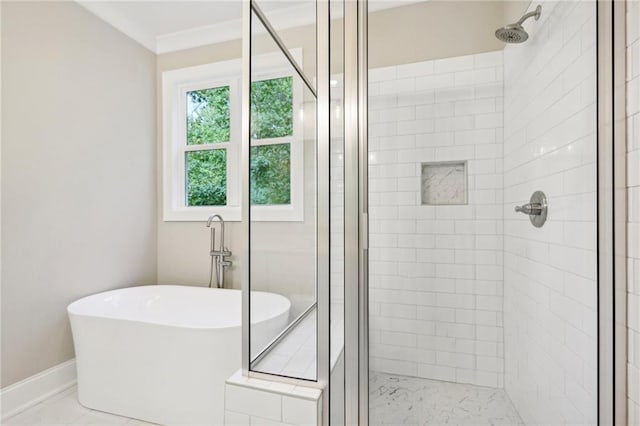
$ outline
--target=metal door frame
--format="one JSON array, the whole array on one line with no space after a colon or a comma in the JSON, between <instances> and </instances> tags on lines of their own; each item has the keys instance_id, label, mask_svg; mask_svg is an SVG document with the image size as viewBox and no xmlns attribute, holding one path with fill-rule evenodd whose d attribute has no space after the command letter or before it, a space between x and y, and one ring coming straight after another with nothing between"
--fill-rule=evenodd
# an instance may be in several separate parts
<instances>
[{"instance_id":1,"label":"metal door frame","mask_svg":"<svg viewBox=\"0 0 640 426\"><path fill-rule=\"evenodd\" d=\"M613 0L597 0L598 131L597 165L598 287L598 424L603 425L627 424L626 380L626 201L625 42L625 1ZM367 105L368 93L367 30L368 0L346 0L344 19L345 59L345 326L345 425L368 425L368 246Z\"/></svg>"},{"instance_id":2,"label":"metal door frame","mask_svg":"<svg viewBox=\"0 0 640 426\"><path fill-rule=\"evenodd\" d=\"M597 4L597 42L598 56L597 60L598 108L597 178L598 256L598 420L600 425L627 424L626 369L627 338L626 321L626 211L626 76L626 1L614 0L599 0Z\"/></svg>"},{"instance_id":3,"label":"metal door frame","mask_svg":"<svg viewBox=\"0 0 640 426\"><path fill-rule=\"evenodd\" d=\"M330 85L329 72L329 5L327 0L316 0L316 35L317 39L316 54L317 81L315 90L311 81L289 53L284 43L255 0L243 0L242 21L242 78L241 82L242 120L241 159L240 167L241 179L241 202L242 220L241 224L242 248L240 255L242 260L241 270L242 294L242 350L241 369L244 376L324 389L323 412L328 414L330 361L329 353L330 303L330 293L329 278L330 274L329 253L330 246L329 211L329 111L330 106L329 89ZM316 201L317 205L316 226L316 250L317 362L317 376L315 381L251 371L250 336L250 198L250 112L252 17L254 13L292 67L316 98L317 177Z\"/></svg>"},{"instance_id":4,"label":"metal door frame","mask_svg":"<svg viewBox=\"0 0 640 426\"><path fill-rule=\"evenodd\" d=\"M344 101L345 145L344 161L345 223L345 341L344 355L345 359L345 425L368 425L368 372L369 368L368 329L368 169L367 153L368 149L368 122L367 118L368 100L368 67L367 36L368 4L367 0L345 0L344 25L344 61L345 73L344 82L345 88Z\"/></svg>"}]
</instances>

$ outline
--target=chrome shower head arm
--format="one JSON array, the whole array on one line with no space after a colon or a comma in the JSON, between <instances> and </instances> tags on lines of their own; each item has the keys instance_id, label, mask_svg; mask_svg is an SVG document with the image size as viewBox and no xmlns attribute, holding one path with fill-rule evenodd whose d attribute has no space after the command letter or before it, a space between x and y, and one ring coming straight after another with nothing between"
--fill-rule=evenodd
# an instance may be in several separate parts
<instances>
[{"instance_id":1,"label":"chrome shower head arm","mask_svg":"<svg viewBox=\"0 0 640 426\"><path fill-rule=\"evenodd\" d=\"M541 13L541 7L539 4L534 11L527 13L521 17L519 21L517 21L516 25L521 25L528 19L532 17L535 17L536 22L540 17Z\"/></svg>"}]
</instances>

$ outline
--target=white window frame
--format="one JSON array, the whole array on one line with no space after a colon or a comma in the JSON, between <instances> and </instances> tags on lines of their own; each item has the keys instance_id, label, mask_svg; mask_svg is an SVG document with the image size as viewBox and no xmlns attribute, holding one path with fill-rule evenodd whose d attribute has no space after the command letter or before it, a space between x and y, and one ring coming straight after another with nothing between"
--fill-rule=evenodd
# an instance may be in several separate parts
<instances>
[{"instance_id":1,"label":"white window frame","mask_svg":"<svg viewBox=\"0 0 640 426\"><path fill-rule=\"evenodd\" d=\"M163 221L206 221L211 214L220 214L227 221L241 221L240 194L240 125L242 110L240 91L241 60L237 59L168 71L162 73L163 143ZM261 72L254 72L254 80L258 81L284 77L293 77L293 135L289 137L252 140L252 147L286 143L290 144L291 203L287 205L256 205L251 207L251 221L304 221L304 153L302 111L303 106L302 83L291 67L283 67L283 56L278 53L256 56L252 59L254 67ZM229 86L230 120L230 142L195 145L186 145L186 94L192 90ZM227 152L227 206L186 206L186 181L185 158L186 152L225 148ZM295 49L290 52L297 58L301 58L301 49Z\"/></svg>"}]
</instances>

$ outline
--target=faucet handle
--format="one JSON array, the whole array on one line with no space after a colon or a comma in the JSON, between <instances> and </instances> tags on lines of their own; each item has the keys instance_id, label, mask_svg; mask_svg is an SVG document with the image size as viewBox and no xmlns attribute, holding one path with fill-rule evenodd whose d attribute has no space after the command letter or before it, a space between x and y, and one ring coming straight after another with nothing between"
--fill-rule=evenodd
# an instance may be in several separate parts
<instances>
[{"instance_id":1,"label":"faucet handle","mask_svg":"<svg viewBox=\"0 0 640 426\"><path fill-rule=\"evenodd\" d=\"M535 191L530 198L529 203L519 206L515 206L515 212L522 213L528 215L531 223L536 227L541 227L546 222L548 211L548 206L545 194L541 191Z\"/></svg>"},{"instance_id":2,"label":"faucet handle","mask_svg":"<svg viewBox=\"0 0 640 426\"><path fill-rule=\"evenodd\" d=\"M528 203L521 206L516 206L515 208L515 212L520 212L529 215L540 215L542 212L543 207L541 204L537 203Z\"/></svg>"}]
</instances>

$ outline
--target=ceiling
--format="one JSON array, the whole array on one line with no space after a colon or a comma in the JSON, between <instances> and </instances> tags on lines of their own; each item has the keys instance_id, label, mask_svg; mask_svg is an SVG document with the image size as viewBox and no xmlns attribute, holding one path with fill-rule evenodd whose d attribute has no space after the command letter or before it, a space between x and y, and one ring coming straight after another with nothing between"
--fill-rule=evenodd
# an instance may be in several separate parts
<instances>
[{"instance_id":1,"label":"ceiling","mask_svg":"<svg viewBox=\"0 0 640 426\"><path fill-rule=\"evenodd\" d=\"M92 13L152 51L158 54L241 38L242 19L242 0L220 0L198 1L181 0L165 1L109 1L75 0ZM315 0L261 0L257 2L276 29L290 28L313 23L315 18ZM415 2L417 0L377 0L370 4L370 9L378 10L401 6Z\"/></svg>"}]
</instances>

